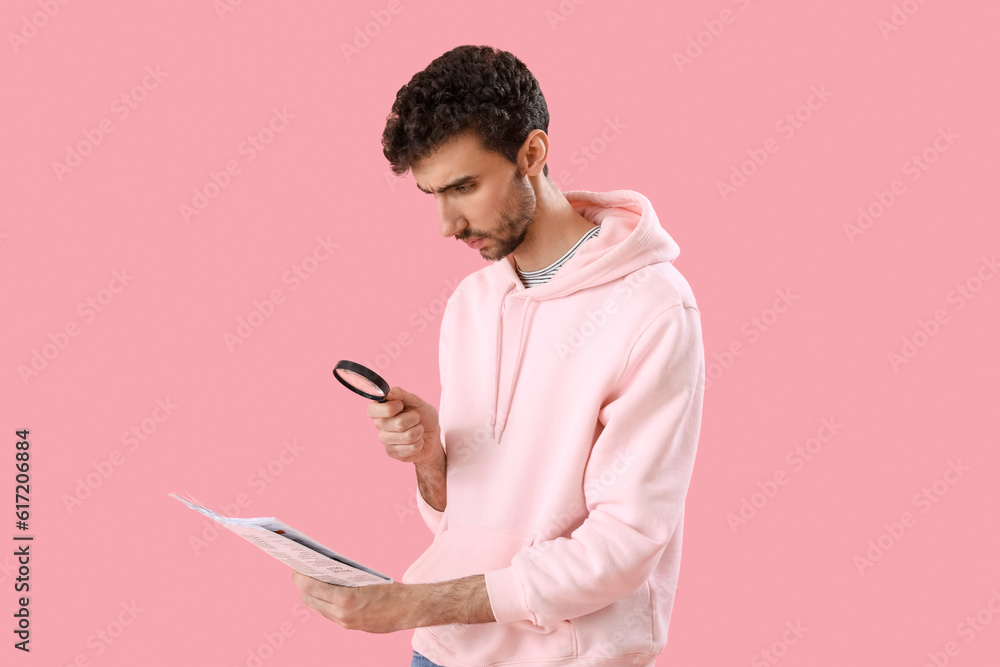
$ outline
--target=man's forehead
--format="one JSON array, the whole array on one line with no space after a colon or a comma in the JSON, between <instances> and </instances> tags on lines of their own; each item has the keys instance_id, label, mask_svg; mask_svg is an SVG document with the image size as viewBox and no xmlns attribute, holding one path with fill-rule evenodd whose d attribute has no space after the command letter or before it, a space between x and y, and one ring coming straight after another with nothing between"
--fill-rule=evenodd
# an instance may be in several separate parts
<instances>
[{"instance_id":1,"label":"man's forehead","mask_svg":"<svg viewBox=\"0 0 1000 667\"><path fill-rule=\"evenodd\" d=\"M474 174L479 172L492 161L490 152L485 150L475 136L464 135L443 144L426 157L416 161L410 167L418 188L425 193L438 192L445 188L454 186L459 180L468 180Z\"/></svg>"}]
</instances>

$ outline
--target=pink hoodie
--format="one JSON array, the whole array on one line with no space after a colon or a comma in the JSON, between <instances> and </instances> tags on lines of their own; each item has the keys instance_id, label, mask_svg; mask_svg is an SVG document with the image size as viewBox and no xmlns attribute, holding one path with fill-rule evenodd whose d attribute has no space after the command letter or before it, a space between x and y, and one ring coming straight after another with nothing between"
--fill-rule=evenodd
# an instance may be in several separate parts
<instances>
[{"instance_id":1,"label":"pink hoodie","mask_svg":"<svg viewBox=\"0 0 1000 667\"><path fill-rule=\"evenodd\" d=\"M440 326L441 436L447 453L447 505L443 513L433 509L417 494L421 514L435 536L432 544L402 576L405 583L431 582L484 573L496 623L417 628L412 648L444 667L503 665L650 665L665 646L680 564L684 506L699 437L705 374L700 315L689 284L672 264L680 248L661 227L649 201L637 192L621 190L603 193L569 192L564 194L578 212L602 227L598 236L583 243L548 283L525 289L507 257L464 278L449 300Z\"/></svg>"}]
</instances>

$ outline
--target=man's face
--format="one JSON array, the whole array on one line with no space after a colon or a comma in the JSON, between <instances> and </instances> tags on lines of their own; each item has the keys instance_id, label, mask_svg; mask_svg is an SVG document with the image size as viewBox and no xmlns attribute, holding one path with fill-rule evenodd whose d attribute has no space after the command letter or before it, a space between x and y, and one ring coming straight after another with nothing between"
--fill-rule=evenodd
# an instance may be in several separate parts
<instances>
[{"instance_id":1,"label":"man's face","mask_svg":"<svg viewBox=\"0 0 1000 667\"><path fill-rule=\"evenodd\" d=\"M433 193L437 201L440 220L440 232L444 237L453 236L463 242L477 242L483 259L498 261L511 253L524 241L534 217L536 203L535 194L526 177L519 177L518 168L499 154L484 149L475 133L464 133L439 147L434 153L412 165L411 170L419 188L424 192Z\"/></svg>"}]
</instances>

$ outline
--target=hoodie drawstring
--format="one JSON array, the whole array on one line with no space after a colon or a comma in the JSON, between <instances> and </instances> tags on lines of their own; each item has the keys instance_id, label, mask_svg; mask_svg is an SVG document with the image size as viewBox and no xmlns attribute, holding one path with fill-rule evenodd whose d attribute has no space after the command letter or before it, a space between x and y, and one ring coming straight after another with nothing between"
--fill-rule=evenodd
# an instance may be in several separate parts
<instances>
[{"instance_id":1,"label":"hoodie drawstring","mask_svg":"<svg viewBox=\"0 0 1000 667\"><path fill-rule=\"evenodd\" d=\"M491 428L494 441L498 439L497 433L498 409L500 373L501 348L502 326L502 319L506 304L507 295L517 286L512 282L501 297L496 329L496 354L494 368L494 375L493 411Z\"/></svg>"},{"instance_id":2,"label":"hoodie drawstring","mask_svg":"<svg viewBox=\"0 0 1000 667\"><path fill-rule=\"evenodd\" d=\"M536 304L530 297L525 297L524 304L518 328L520 333L513 361L511 380L509 384L509 391L502 415L498 414L496 422L498 426L494 428L494 441L499 441L503 433L512 401L513 392L519 373L519 367L525 340L527 335L529 317Z\"/></svg>"}]
</instances>

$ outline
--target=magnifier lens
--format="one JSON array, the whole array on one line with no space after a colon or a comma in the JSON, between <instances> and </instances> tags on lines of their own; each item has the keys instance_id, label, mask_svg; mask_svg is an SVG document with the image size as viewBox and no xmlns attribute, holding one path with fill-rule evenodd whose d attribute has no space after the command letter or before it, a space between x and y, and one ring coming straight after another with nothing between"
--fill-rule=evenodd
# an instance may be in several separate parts
<instances>
[{"instance_id":1,"label":"magnifier lens","mask_svg":"<svg viewBox=\"0 0 1000 667\"><path fill-rule=\"evenodd\" d=\"M383 378L373 371L360 364L342 359L335 366L333 372L336 378L346 387L356 393L372 400L384 402L390 390L389 386Z\"/></svg>"},{"instance_id":2,"label":"magnifier lens","mask_svg":"<svg viewBox=\"0 0 1000 667\"><path fill-rule=\"evenodd\" d=\"M352 371L341 368L336 370L339 378L353 386L355 388L369 394L375 394L381 396L385 395L379 387L364 377Z\"/></svg>"}]
</instances>

